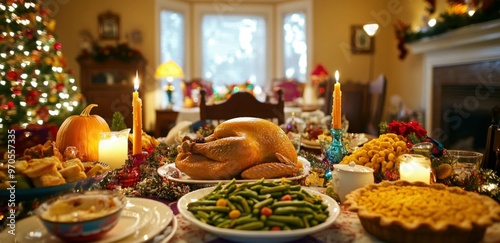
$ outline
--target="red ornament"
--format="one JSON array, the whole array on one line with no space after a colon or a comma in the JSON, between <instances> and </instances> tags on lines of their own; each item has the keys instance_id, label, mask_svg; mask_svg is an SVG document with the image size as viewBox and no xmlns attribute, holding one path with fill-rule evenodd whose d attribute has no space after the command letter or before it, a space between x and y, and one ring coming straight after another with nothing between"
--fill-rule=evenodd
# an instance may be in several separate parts
<instances>
[{"instance_id":1,"label":"red ornament","mask_svg":"<svg viewBox=\"0 0 500 243\"><path fill-rule=\"evenodd\" d=\"M9 71L6 76L8 79L14 81L12 80L17 80L19 76L18 76L17 72L13 71Z\"/></svg>"},{"instance_id":2,"label":"red ornament","mask_svg":"<svg viewBox=\"0 0 500 243\"><path fill-rule=\"evenodd\" d=\"M46 121L48 119L49 115L48 109L45 107L39 107L37 111L36 112L37 116L41 118L42 120Z\"/></svg>"},{"instance_id":3,"label":"red ornament","mask_svg":"<svg viewBox=\"0 0 500 243\"><path fill-rule=\"evenodd\" d=\"M54 49L58 51L61 50L62 46L62 44L58 42L54 44L53 47Z\"/></svg>"},{"instance_id":4,"label":"red ornament","mask_svg":"<svg viewBox=\"0 0 500 243\"><path fill-rule=\"evenodd\" d=\"M25 35L28 39L32 39L34 35L34 33L32 29L31 28L27 28L25 31Z\"/></svg>"},{"instance_id":5,"label":"red ornament","mask_svg":"<svg viewBox=\"0 0 500 243\"><path fill-rule=\"evenodd\" d=\"M57 92L59 92L64 89L65 85L61 83L57 84L55 88Z\"/></svg>"},{"instance_id":6,"label":"red ornament","mask_svg":"<svg viewBox=\"0 0 500 243\"><path fill-rule=\"evenodd\" d=\"M21 88L18 86L16 86L12 88L12 93L17 96L21 95Z\"/></svg>"},{"instance_id":7,"label":"red ornament","mask_svg":"<svg viewBox=\"0 0 500 243\"><path fill-rule=\"evenodd\" d=\"M40 92L36 90L30 90L26 96L26 101L28 105L34 105L38 104L40 95Z\"/></svg>"},{"instance_id":8,"label":"red ornament","mask_svg":"<svg viewBox=\"0 0 500 243\"><path fill-rule=\"evenodd\" d=\"M14 109L15 107L15 106L14 102L10 101L7 103L9 109Z\"/></svg>"}]
</instances>

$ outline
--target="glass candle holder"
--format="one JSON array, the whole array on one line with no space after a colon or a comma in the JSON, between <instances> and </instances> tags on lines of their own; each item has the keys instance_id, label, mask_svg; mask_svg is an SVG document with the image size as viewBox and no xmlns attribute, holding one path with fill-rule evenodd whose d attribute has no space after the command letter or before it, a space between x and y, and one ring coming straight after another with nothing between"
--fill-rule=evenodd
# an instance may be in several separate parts
<instances>
[{"instance_id":1,"label":"glass candle holder","mask_svg":"<svg viewBox=\"0 0 500 243\"><path fill-rule=\"evenodd\" d=\"M413 145L412 149L415 154L420 154L425 156L429 158L431 157L431 151L433 147L433 144L430 142L421 142L423 143L418 143Z\"/></svg>"},{"instance_id":2,"label":"glass candle holder","mask_svg":"<svg viewBox=\"0 0 500 243\"><path fill-rule=\"evenodd\" d=\"M122 167L125 163L128 157L128 136L130 132L130 129L125 129L120 131L104 132L101 133L101 138L99 144L99 162L103 162L109 165L111 169L117 169Z\"/></svg>"},{"instance_id":3,"label":"glass candle holder","mask_svg":"<svg viewBox=\"0 0 500 243\"><path fill-rule=\"evenodd\" d=\"M473 151L461 150L447 150L447 155L450 157L454 173L458 175L460 179L465 179L471 176L480 166L483 158L483 154L478 152Z\"/></svg>"},{"instance_id":4,"label":"glass candle holder","mask_svg":"<svg viewBox=\"0 0 500 243\"><path fill-rule=\"evenodd\" d=\"M343 130L341 129L331 129L332 141L326 152L329 165L326 172L325 173L325 178L327 181L332 179L332 168L334 164L336 164L340 163L347 153L343 140Z\"/></svg>"},{"instance_id":5,"label":"glass candle holder","mask_svg":"<svg viewBox=\"0 0 500 243\"><path fill-rule=\"evenodd\" d=\"M429 184L431 180L431 164L430 159L425 156L418 154L403 154L398 157L398 160L400 160L399 172L401 180L405 180L410 182L414 182L418 181L423 182Z\"/></svg>"}]
</instances>

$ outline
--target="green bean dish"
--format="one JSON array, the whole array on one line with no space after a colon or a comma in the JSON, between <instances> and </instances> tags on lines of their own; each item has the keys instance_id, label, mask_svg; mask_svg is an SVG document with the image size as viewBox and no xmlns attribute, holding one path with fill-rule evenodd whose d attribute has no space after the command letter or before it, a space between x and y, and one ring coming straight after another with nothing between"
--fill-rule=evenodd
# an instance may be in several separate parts
<instances>
[{"instance_id":1,"label":"green bean dish","mask_svg":"<svg viewBox=\"0 0 500 243\"><path fill-rule=\"evenodd\" d=\"M220 228L244 230L253 231L280 231L309 228L325 222L329 215L328 206L319 195L312 195L305 190L299 185L293 185L291 181L285 179L277 180L271 182L262 180L253 182L238 184L234 180L224 185L220 183L211 191L206 195L193 202L188 203L187 208L198 220L207 224Z\"/></svg>"}]
</instances>

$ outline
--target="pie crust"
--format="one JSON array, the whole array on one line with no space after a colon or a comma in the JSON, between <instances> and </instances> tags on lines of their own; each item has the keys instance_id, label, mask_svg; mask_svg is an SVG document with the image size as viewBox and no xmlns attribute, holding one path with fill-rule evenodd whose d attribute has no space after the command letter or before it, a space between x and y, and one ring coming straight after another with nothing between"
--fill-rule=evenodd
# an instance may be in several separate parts
<instances>
[{"instance_id":1,"label":"pie crust","mask_svg":"<svg viewBox=\"0 0 500 243\"><path fill-rule=\"evenodd\" d=\"M500 221L500 205L492 198L472 192L468 192L458 187L448 187L442 184L428 184L420 182L409 182L400 180L391 182L387 181L376 184L371 184L356 190L347 195L345 204L350 211L357 212L362 225L366 231L381 240L388 242L423 242L427 243L438 242L479 242L483 238L487 228L495 222Z\"/></svg>"}]
</instances>

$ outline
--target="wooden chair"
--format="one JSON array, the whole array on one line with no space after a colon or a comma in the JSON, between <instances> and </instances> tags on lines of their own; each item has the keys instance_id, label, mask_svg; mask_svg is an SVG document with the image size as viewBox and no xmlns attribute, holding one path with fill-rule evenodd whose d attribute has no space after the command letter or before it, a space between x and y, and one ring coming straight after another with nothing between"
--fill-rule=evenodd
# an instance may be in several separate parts
<instances>
[{"instance_id":1,"label":"wooden chair","mask_svg":"<svg viewBox=\"0 0 500 243\"><path fill-rule=\"evenodd\" d=\"M379 135L380 131L379 126L382 120L384 105L385 105L386 91L387 81L385 75L380 75L377 79L369 84L369 98L368 102L369 108L369 116L368 123L366 129L366 133L374 135Z\"/></svg>"},{"instance_id":2,"label":"wooden chair","mask_svg":"<svg viewBox=\"0 0 500 243\"><path fill-rule=\"evenodd\" d=\"M492 122L488 130L486 143L486 147L485 151L483 155L483 160L482 167L485 168L495 170L496 174L500 176L500 123L499 125L500 119L500 106L496 105L492 110L493 115L492 118Z\"/></svg>"},{"instance_id":3,"label":"wooden chair","mask_svg":"<svg viewBox=\"0 0 500 243\"><path fill-rule=\"evenodd\" d=\"M219 123L225 120L238 117L256 117L271 120L278 124L283 124L285 121L283 94L281 90L277 90L278 96L278 103L264 103L259 101L251 94L247 92L239 92L232 94L228 100L220 104L208 105L207 106L205 97L206 91L202 89L201 91L200 112L200 120L204 126L209 119L213 123Z\"/></svg>"},{"instance_id":4,"label":"wooden chair","mask_svg":"<svg viewBox=\"0 0 500 243\"><path fill-rule=\"evenodd\" d=\"M343 114L349 122L348 132L357 133L365 133L373 135L379 135L379 130L378 126L382 120L383 109L385 104L386 88L386 79L384 75L380 75L375 81L368 83L358 83L349 81L347 82L341 83L342 97L342 112ZM325 99L326 104L324 110L326 114L331 114L332 103L333 81L331 81L327 87L327 93Z\"/></svg>"}]
</instances>

